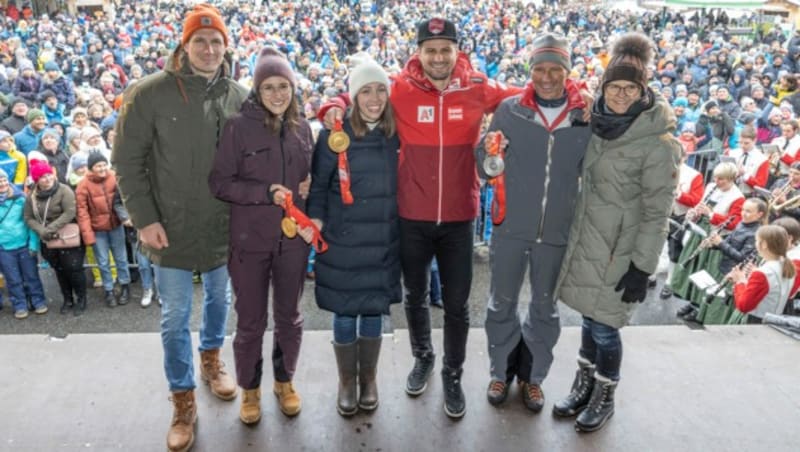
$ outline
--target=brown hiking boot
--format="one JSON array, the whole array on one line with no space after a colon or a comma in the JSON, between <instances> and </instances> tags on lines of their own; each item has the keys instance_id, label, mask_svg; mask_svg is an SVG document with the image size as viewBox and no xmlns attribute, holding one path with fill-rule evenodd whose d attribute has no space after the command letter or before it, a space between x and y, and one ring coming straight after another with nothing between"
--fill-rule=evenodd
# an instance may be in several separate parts
<instances>
[{"instance_id":1,"label":"brown hiking boot","mask_svg":"<svg viewBox=\"0 0 800 452\"><path fill-rule=\"evenodd\" d=\"M170 399L173 403L174 407L173 416L167 439L167 444L169 452L183 452L187 451L192 447L194 440L194 428L196 424L197 417L197 413L194 394L193 390L179 392L173 392Z\"/></svg>"},{"instance_id":2,"label":"brown hiking boot","mask_svg":"<svg viewBox=\"0 0 800 452\"><path fill-rule=\"evenodd\" d=\"M524 404L530 410L537 413L541 411L544 405L545 398L540 385L521 381L520 383L522 392L522 396Z\"/></svg>"},{"instance_id":3,"label":"brown hiking boot","mask_svg":"<svg viewBox=\"0 0 800 452\"><path fill-rule=\"evenodd\" d=\"M201 359L201 377L204 382L209 385L211 392L219 398L226 401L233 400L237 394L237 387L232 377L223 369L224 364L219 358L220 349L200 351Z\"/></svg>"},{"instance_id":4,"label":"brown hiking boot","mask_svg":"<svg viewBox=\"0 0 800 452\"><path fill-rule=\"evenodd\" d=\"M282 382L274 381L273 391L278 398L280 409L286 416L295 416L301 411L301 399L299 395L295 390L291 381L289 382Z\"/></svg>"},{"instance_id":5,"label":"brown hiking boot","mask_svg":"<svg viewBox=\"0 0 800 452\"><path fill-rule=\"evenodd\" d=\"M259 387L254 389L243 389L243 395L240 410L240 420L245 424L254 424L260 421L261 415L260 404L261 392Z\"/></svg>"}]
</instances>

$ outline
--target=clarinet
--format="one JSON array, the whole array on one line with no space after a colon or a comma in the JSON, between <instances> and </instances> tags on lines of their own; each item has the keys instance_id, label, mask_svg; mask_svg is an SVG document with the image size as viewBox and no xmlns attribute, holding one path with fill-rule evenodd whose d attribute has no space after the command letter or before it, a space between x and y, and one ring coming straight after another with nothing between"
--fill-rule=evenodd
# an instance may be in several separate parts
<instances>
[{"instance_id":1,"label":"clarinet","mask_svg":"<svg viewBox=\"0 0 800 452\"><path fill-rule=\"evenodd\" d=\"M712 302L723 290L727 290L733 286L733 281L728 279L724 275L724 282L718 286L718 287L712 294L707 296L705 300L706 304ZM751 263L756 263L759 259L758 252L754 250L748 254L743 261L736 266L742 266L744 267ZM731 296L727 297L724 304L729 304L729 299L732 299L732 293Z\"/></svg>"}]
</instances>

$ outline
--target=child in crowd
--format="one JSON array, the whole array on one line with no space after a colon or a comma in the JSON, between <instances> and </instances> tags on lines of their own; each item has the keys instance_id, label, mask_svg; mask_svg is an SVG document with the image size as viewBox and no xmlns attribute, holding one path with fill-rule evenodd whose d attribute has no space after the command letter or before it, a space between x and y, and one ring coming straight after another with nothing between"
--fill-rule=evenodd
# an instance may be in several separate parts
<instances>
[{"instance_id":1,"label":"child in crowd","mask_svg":"<svg viewBox=\"0 0 800 452\"><path fill-rule=\"evenodd\" d=\"M763 261L761 265L754 269L747 275L748 270L736 266L727 276L734 284L734 302L737 309L743 313L748 314L748 323L761 323L765 313L782 314L795 279L796 273L795 266L787 256L787 252L789 248L789 235L782 227L774 225L767 225L759 228L756 234L756 248Z\"/></svg>"}]
</instances>

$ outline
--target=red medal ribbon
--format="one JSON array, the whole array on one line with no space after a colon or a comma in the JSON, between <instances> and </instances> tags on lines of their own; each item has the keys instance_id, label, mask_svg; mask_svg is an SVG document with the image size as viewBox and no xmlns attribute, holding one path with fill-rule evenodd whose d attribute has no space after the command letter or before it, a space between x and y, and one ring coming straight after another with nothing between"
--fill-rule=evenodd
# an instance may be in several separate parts
<instances>
[{"instance_id":1,"label":"red medal ribbon","mask_svg":"<svg viewBox=\"0 0 800 452\"><path fill-rule=\"evenodd\" d=\"M347 157L347 150L338 153L338 170L340 190L343 204L346 205L351 205L354 203L354 199L350 189L351 181L350 176L349 165ZM333 131L338 132L343 132L342 120L336 120Z\"/></svg>"},{"instance_id":2,"label":"red medal ribbon","mask_svg":"<svg viewBox=\"0 0 800 452\"><path fill-rule=\"evenodd\" d=\"M321 232L317 226L299 209L293 204L291 193L287 193L285 199L283 206L285 213L285 215L295 221L299 227L304 228L311 227L313 231L312 244L316 252L323 253L328 250L328 245L322 237Z\"/></svg>"},{"instance_id":3,"label":"red medal ribbon","mask_svg":"<svg viewBox=\"0 0 800 452\"><path fill-rule=\"evenodd\" d=\"M493 197L491 209L492 221L494 225L498 225L503 222L506 214L506 194L504 172L499 175L488 180L488 183L496 189ZM503 137L502 133L498 131L495 136L495 138L488 151L488 156L499 156L505 161L504 150L500 148Z\"/></svg>"}]
</instances>

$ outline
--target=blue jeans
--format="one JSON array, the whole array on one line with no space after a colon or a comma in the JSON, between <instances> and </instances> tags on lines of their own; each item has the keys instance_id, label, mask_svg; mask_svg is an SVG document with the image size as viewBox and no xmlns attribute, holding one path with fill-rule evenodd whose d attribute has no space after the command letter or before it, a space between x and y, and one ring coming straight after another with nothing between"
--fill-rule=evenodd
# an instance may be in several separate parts
<instances>
[{"instance_id":1,"label":"blue jeans","mask_svg":"<svg viewBox=\"0 0 800 452\"><path fill-rule=\"evenodd\" d=\"M373 338L380 337L382 332L382 316L361 316L357 317L334 314L333 321L333 325L334 341L338 344L349 344L355 342L357 338L357 326L358 328L358 336Z\"/></svg>"},{"instance_id":2,"label":"blue jeans","mask_svg":"<svg viewBox=\"0 0 800 452\"><path fill-rule=\"evenodd\" d=\"M93 246L95 257L101 274L104 290L109 291L113 290L114 283L110 266L109 249L113 255L117 269L117 275L120 284L130 284L130 276L127 259L127 253L125 245L125 237L124 226L121 225L116 228L109 231L95 231L95 236L96 242Z\"/></svg>"},{"instance_id":3,"label":"blue jeans","mask_svg":"<svg viewBox=\"0 0 800 452\"><path fill-rule=\"evenodd\" d=\"M23 247L15 250L0 250L0 271L4 276L10 300L14 311L27 311L26 291L30 298L35 309L46 305L43 286L38 273L37 259L31 255L27 247Z\"/></svg>"},{"instance_id":4,"label":"blue jeans","mask_svg":"<svg viewBox=\"0 0 800 452\"><path fill-rule=\"evenodd\" d=\"M164 352L164 367L170 391L175 392L193 389L195 386L190 319L192 311L193 292L192 271L154 265L155 280L162 304L161 335ZM223 265L201 275L204 293L203 316L199 333L201 351L221 348L224 340L231 295L227 267Z\"/></svg>"},{"instance_id":5,"label":"blue jeans","mask_svg":"<svg viewBox=\"0 0 800 452\"><path fill-rule=\"evenodd\" d=\"M595 321L584 316L582 327L582 338L581 347L579 352L580 356L588 360L596 365L597 372L601 375L614 381L620 380L620 372L622 356L622 344L620 335L618 329Z\"/></svg>"},{"instance_id":6,"label":"blue jeans","mask_svg":"<svg viewBox=\"0 0 800 452\"><path fill-rule=\"evenodd\" d=\"M137 249L136 254L137 261L138 265L138 270L140 275L142 288L146 290L152 289L153 285L153 267L148 257L144 255L141 251Z\"/></svg>"}]
</instances>

